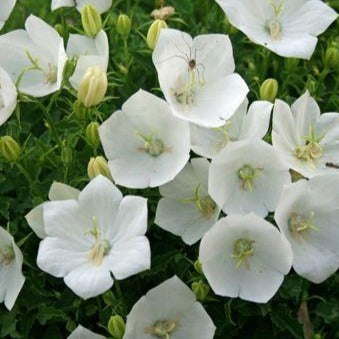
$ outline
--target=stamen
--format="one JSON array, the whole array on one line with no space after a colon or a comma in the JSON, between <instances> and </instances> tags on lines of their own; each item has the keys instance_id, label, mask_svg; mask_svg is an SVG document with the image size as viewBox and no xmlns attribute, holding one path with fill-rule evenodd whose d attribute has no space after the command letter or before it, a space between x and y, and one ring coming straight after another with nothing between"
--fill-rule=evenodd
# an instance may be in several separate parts
<instances>
[{"instance_id":1,"label":"stamen","mask_svg":"<svg viewBox=\"0 0 339 339\"><path fill-rule=\"evenodd\" d=\"M144 332L147 334L151 334L159 338L166 339L170 339L170 335L176 331L178 329L179 325L179 320L174 320L157 321L153 326L144 328Z\"/></svg>"},{"instance_id":2,"label":"stamen","mask_svg":"<svg viewBox=\"0 0 339 339\"><path fill-rule=\"evenodd\" d=\"M254 190L253 189L254 180L260 175L263 169L261 168L254 168L250 165L249 164L245 164L242 168L239 169L237 173L241 183L241 187L245 190L250 191Z\"/></svg>"},{"instance_id":3,"label":"stamen","mask_svg":"<svg viewBox=\"0 0 339 339\"><path fill-rule=\"evenodd\" d=\"M236 263L236 268L238 268L243 264L245 265L246 269L250 269L250 266L248 261L250 257L254 256L254 248L253 243L254 245L255 241L241 238L234 242L233 247L232 258L235 259Z\"/></svg>"},{"instance_id":4,"label":"stamen","mask_svg":"<svg viewBox=\"0 0 339 339\"><path fill-rule=\"evenodd\" d=\"M319 229L314 225L314 218L315 214L312 210L307 218L306 218L301 215L300 215L295 212L291 213L288 223L289 229L293 236L299 238L304 234L310 230L312 230L319 233Z\"/></svg>"},{"instance_id":5,"label":"stamen","mask_svg":"<svg viewBox=\"0 0 339 339\"><path fill-rule=\"evenodd\" d=\"M7 266L11 264L15 257L15 255L14 250L12 245L7 245L3 248L5 249L0 250L0 266L2 265Z\"/></svg>"},{"instance_id":6,"label":"stamen","mask_svg":"<svg viewBox=\"0 0 339 339\"><path fill-rule=\"evenodd\" d=\"M139 148L139 150L146 152L148 154L153 157L157 157L166 152L171 152L171 148L166 147L161 139L157 138L154 134L149 136L145 136L139 133L137 134L144 139L144 146Z\"/></svg>"},{"instance_id":7,"label":"stamen","mask_svg":"<svg viewBox=\"0 0 339 339\"><path fill-rule=\"evenodd\" d=\"M215 202L213 200L209 195L203 196L200 195L200 185L198 185L195 192L195 197L194 201L196 206L199 210L205 219L206 217L209 221L215 213L217 206Z\"/></svg>"}]
</instances>

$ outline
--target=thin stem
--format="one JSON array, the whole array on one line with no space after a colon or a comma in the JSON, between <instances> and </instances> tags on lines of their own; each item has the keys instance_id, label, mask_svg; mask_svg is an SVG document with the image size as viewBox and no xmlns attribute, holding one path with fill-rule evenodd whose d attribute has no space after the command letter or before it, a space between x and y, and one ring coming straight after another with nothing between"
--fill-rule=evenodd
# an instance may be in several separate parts
<instances>
[{"instance_id":1,"label":"thin stem","mask_svg":"<svg viewBox=\"0 0 339 339\"><path fill-rule=\"evenodd\" d=\"M17 162L15 164L19 170L29 183L33 192L41 198L43 198L43 196L39 189L37 188L36 184L32 178L31 178L30 174L21 164Z\"/></svg>"}]
</instances>

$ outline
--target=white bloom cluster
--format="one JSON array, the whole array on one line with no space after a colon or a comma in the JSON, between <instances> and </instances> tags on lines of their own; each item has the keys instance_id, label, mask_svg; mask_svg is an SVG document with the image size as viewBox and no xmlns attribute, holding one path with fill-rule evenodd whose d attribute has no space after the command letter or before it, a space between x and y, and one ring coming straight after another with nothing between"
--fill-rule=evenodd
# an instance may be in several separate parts
<instances>
[{"instance_id":1,"label":"white bloom cluster","mask_svg":"<svg viewBox=\"0 0 339 339\"><path fill-rule=\"evenodd\" d=\"M306 91L291 107L282 100L249 102L246 96L249 90L243 78L236 73L231 42L228 36L220 34L207 34L194 37L175 29L162 29L153 54L153 61L165 100L143 90L134 94L98 128L98 132L114 182L100 175L91 180L82 191L55 181L50 188L49 200L39 205L26 215L27 223L41 240L36 262L40 269L60 279L79 297L86 299L100 295L111 288L114 282L150 269L151 263L150 243L146 236L148 219L147 199L130 195L124 197L115 184L132 189L159 188L161 197L156 208L155 224L181 238L188 246L200 241L199 261L207 281L216 295L264 303L274 296L292 266L298 274L314 283L321 283L339 268L339 113L321 113L316 101ZM17 103L17 92L34 97L46 96L62 88L65 65L72 59L76 59L75 71L69 80L74 89L80 91L85 78L87 86L87 100L91 101L99 84L88 72L106 76L109 62L109 40L104 30L91 37L74 34L70 36L65 50L63 39L56 30L32 14L26 21L25 30L16 30L0 36L0 64L0 124L4 123L14 111ZM336 18L337 14L320 0L217 0L227 14L229 21L256 42L283 56L309 59L315 49L317 38ZM150 339L156 337L166 339L194 338L212 339L215 331L214 324L192 291L178 277L172 277L151 290L134 305L128 316L124 339ZM0 299L11 310L24 282L21 268L23 260L21 252L8 232L0 228ZM52 0L52 9L75 6L80 12L85 4L94 5L101 14L112 6L111 0ZM0 29L15 5L15 1L2 1L0 5ZM104 338L79 325L69 338ZM304 179L291 183L291 170L303 175ZM264 137L269 132L272 110L272 144ZM276 225L264 219L273 211ZM200 156L190 158L191 151Z\"/></svg>"}]
</instances>

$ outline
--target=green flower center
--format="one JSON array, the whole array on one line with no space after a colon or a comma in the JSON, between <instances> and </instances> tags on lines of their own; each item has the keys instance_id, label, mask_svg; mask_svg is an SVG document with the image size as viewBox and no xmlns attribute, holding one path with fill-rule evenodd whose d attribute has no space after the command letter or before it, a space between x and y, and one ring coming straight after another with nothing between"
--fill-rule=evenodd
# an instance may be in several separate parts
<instances>
[{"instance_id":1,"label":"green flower center","mask_svg":"<svg viewBox=\"0 0 339 339\"><path fill-rule=\"evenodd\" d=\"M261 174L262 170L261 168L253 168L250 164L246 164L238 170L237 174L240 181L241 182L241 186L244 190L248 191L252 191L255 179Z\"/></svg>"},{"instance_id":2,"label":"green flower center","mask_svg":"<svg viewBox=\"0 0 339 339\"><path fill-rule=\"evenodd\" d=\"M105 239L102 239L101 234L101 232L99 226L97 222L97 218L95 216L92 218L93 222L93 228L89 231L87 233L95 238L95 243L92 247L88 253L88 258L91 263L95 266L99 266L103 263L104 258L109 252L111 250L111 246L109 241Z\"/></svg>"},{"instance_id":3,"label":"green flower center","mask_svg":"<svg viewBox=\"0 0 339 339\"><path fill-rule=\"evenodd\" d=\"M147 334L151 334L155 336L156 337L164 339L169 339L171 338L171 334L175 332L178 328L179 324L179 320L166 320L164 321L157 321L153 326L144 328L144 332Z\"/></svg>"},{"instance_id":4,"label":"green flower center","mask_svg":"<svg viewBox=\"0 0 339 339\"><path fill-rule=\"evenodd\" d=\"M316 137L313 125L311 123L310 127L310 131L308 136L304 137L305 141L306 141L304 146L299 146L295 149L294 153L296 158L304 162L308 163L311 167L315 167L315 161L320 158L321 158L323 154L323 150L321 146L320 145L320 141L322 140L323 136L319 137Z\"/></svg>"},{"instance_id":5,"label":"green flower center","mask_svg":"<svg viewBox=\"0 0 339 339\"><path fill-rule=\"evenodd\" d=\"M156 137L154 133L149 136L146 136L139 133L139 135L144 141L144 145L138 149L142 151L143 151L153 157L157 157L166 152L171 152L170 148L166 147L162 140Z\"/></svg>"},{"instance_id":6,"label":"green flower center","mask_svg":"<svg viewBox=\"0 0 339 339\"><path fill-rule=\"evenodd\" d=\"M307 232L311 230L318 232L319 232L319 230L314 224L314 218L315 214L312 210L309 214L309 216L305 218L305 217L296 213L295 212L291 213L288 223L289 230L292 234L295 237L299 237Z\"/></svg>"},{"instance_id":7,"label":"green flower center","mask_svg":"<svg viewBox=\"0 0 339 339\"><path fill-rule=\"evenodd\" d=\"M2 265L7 266L11 264L15 257L15 255L14 250L12 245L7 245L3 248L5 249L0 250L0 265Z\"/></svg>"},{"instance_id":8,"label":"green flower center","mask_svg":"<svg viewBox=\"0 0 339 339\"><path fill-rule=\"evenodd\" d=\"M241 238L234 242L233 247L232 257L235 261L238 269L243 263L248 270L250 268L249 264L248 259L254 255L254 245L255 241Z\"/></svg>"}]
</instances>

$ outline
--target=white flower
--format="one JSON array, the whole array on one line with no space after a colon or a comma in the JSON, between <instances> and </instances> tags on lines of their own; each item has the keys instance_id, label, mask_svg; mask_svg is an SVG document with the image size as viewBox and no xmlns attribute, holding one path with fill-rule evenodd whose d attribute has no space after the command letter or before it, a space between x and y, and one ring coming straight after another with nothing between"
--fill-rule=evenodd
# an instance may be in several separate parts
<instances>
[{"instance_id":1,"label":"white flower","mask_svg":"<svg viewBox=\"0 0 339 339\"><path fill-rule=\"evenodd\" d=\"M14 241L13 237L4 229L0 227L0 302L4 302L7 309L10 310L12 309L19 294L23 286L25 279L22 273L23 256L20 250Z\"/></svg>"},{"instance_id":2,"label":"white flower","mask_svg":"<svg viewBox=\"0 0 339 339\"><path fill-rule=\"evenodd\" d=\"M294 256L293 267L298 274L307 279L315 283L321 283L334 273L339 267L339 189L339 174L327 174L314 177L309 180L301 180L285 187L275 213L275 219L281 231L286 237L291 244Z\"/></svg>"},{"instance_id":3,"label":"white flower","mask_svg":"<svg viewBox=\"0 0 339 339\"><path fill-rule=\"evenodd\" d=\"M256 101L251 104L247 113L248 101L246 98L244 101L233 115L223 126L215 128L206 128L193 124L190 125L191 137L191 149L197 154L208 158L212 158L218 154L228 143L249 138L263 138L267 132L269 125L271 112L273 105L266 101Z\"/></svg>"},{"instance_id":4,"label":"white flower","mask_svg":"<svg viewBox=\"0 0 339 339\"><path fill-rule=\"evenodd\" d=\"M78 325L78 327L66 338L69 339L105 339L105 337L97 334L80 325Z\"/></svg>"},{"instance_id":5,"label":"white flower","mask_svg":"<svg viewBox=\"0 0 339 339\"><path fill-rule=\"evenodd\" d=\"M328 27L337 17L337 13L321 0L259 0L215 0L225 12L230 23L247 35L250 40L269 49L279 55L286 57L293 57L306 59L310 59L313 53L317 43L317 36L324 32Z\"/></svg>"},{"instance_id":6,"label":"white flower","mask_svg":"<svg viewBox=\"0 0 339 339\"><path fill-rule=\"evenodd\" d=\"M180 235L186 244L191 245L198 241L214 224L217 221L220 211L216 204L211 198L208 193L208 178L209 164L208 160L201 158L196 158L191 160L177 176L170 182L160 187L160 192L163 197L158 204L156 212L155 223L162 228L176 235Z\"/></svg>"},{"instance_id":7,"label":"white flower","mask_svg":"<svg viewBox=\"0 0 339 339\"><path fill-rule=\"evenodd\" d=\"M242 299L259 303L266 303L272 298L282 284L284 277L290 270L293 258L291 247L283 235L271 224L253 213L243 216L231 215L221 219L204 236L201 241L199 255L199 261L202 265L202 270L215 294L233 298L238 297Z\"/></svg>"},{"instance_id":8,"label":"white flower","mask_svg":"<svg viewBox=\"0 0 339 339\"><path fill-rule=\"evenodd\" d=\"M112 4L112 0L52 0L51 7L52 11L53 11L61 7L72 7L76 6L77 10L80 12L85 5L90 4L96 8L100 14L104 13L104 12L108 11Z\"/></svg>"},{"instance_id":9,"label":"white flower","mask_svg":"<svg viewBox=\"0 0 339 339\"><path fill-rule=\"evenodd\" d=\"M274 211L278 203L284 184L290 183L291 180L288 168L277 151L269 144L259 139L248 139L231 143L224 148L211 162L209 174L209 194L223 210L227 214L245 214L253 212L264 218L270 211Z\"/></svg>"},{"instance_id":10,"label":"white flower","mask_svg":"<svg viewBox=\"0 0 339 339\"><path fill-rule=\"evenodd\" d=\"M76 90L79 88L81 81L90 67L100 66L101 70L106 73L108 65L109 54L109 50L108 39L106 33L102 30L93 38L76 34L71 34L69 38L66 51L69 58L76 57L77 59L77 65L73 74L69 79L71 84Z\"/></svg>"},{"instance_id":11,"label":"white flower","mask_svg":"<svg viewBox=\"0 0 339 339\"><path fill-rule=\"evenodd\" d=\"M273 113L273 124L272 139L273 145L284 157L291 168L306 177L310 177L338 170L339 162L339 113L330 113L320 114L320 110L315 100L306 92L290 107L284 101L278 100L276 101Z\"/></svg>"},{"instance_id":12,"label":"white flower","mask_svg":"<svg viewBox=\"0 0 339 339\"><path fill-rule=\"evenodd\" d=\"M111 181L102 176L97 176L81 192L77 200L54 201L45 203L43 210L44 225L47 236L40 244L37 261L39 267L44 271L56 277L63 277L66 284L76 294L84 299L96 296L111 288L113 284L112 272L115 279L123 279L150 268L150 248L148 240L144 235L147 228L147 206L146 199L134 196L127 196L123 198L121 193Z\"/></svg>"},{"instance_id":13,"label":"white flower","mask_svg":"<svg viewBox=\"0 0 339 339\"><path fill-rule=\"evenodd\" d=\"M0 67L0 126L9 118L14 111L16 107L17 101L17 91L15 86L12 80L6 71Z\"/></svg>"},{"instance_id":14,"label":"white flower","mask_svg":"<svg viewBox=\"0 0 339 339\"><path fill-rule=\"evenodd\" d=\"M26 31L21 29L10 32L0 36L0 49L6 51L6 53L0 53L0 66L6 70L16 84L20 92L35 97L41 97L52 93L60 89L62 80L64 66L66 62L67 58L64 48L63 40L57 32L57 31L42 20L30 14L25 23Z\"/></svg>"},{"instance_id":15,"label":"white flower","mask_svg":"<svg viewBox=\"0 0 339 339\"><path fill-rule=\"evenodd\" d=\"M126 329L123 339L150 339L154 338L173 339L212 339L215 331L215 327L211 319L201 304L197 302L194 294L178 277L174 276L173 278L169 279L152 289L135 304L127 318Z\"/></svg>"},{"instance_id":16,"label":"white flower","mask_svg":"<svg viewBox=\"0 0 339 339\"><path fill-rule=\"evenodd\" d=\"M48 196L50 201L66 200L73 199L77 199L80 193L80 191L68 185L56 182L53 182L50 188L49 194ZM44 224L43 213L43 207L45 204L44 202L33 209L25 216L26 220L29 225L39 238L44 239L46 235Z\"/></svg>"},{"instance_id":17,"label":"white flower","mask_svg":"<svg viewBox=\"0 0 339 339\"><path fill-rule=\"evenodd\" d=\"M189 123L176 118L172 115L169 105L163 100L147 92L140 90L126 101L121 110L116 112L100 126L99 131L100 137L109 165L113 178L117 184L128 187L137 188L155 187L166 183L173 179L183 168L189 159L190 145Z\"/></svg>"},{"instance_id":18,"label":"white flower","mask_svg":"<svg viewBox=\"0 0 339 339\"><path fill-rule=\"evenodd\" d=\"M226 119L230 118L243 101L248 93L248 87L242 78L234 72L235 68L231 43L227 35L215 34L200 35L193 39L189 34L173 29L162 29L153 54L153 61L157 70L161 89L170 105L174 115L180 118L205 127L218 127L224 125Z\"/></svg>"},{"instance_id":19,"label":"white flower","mask_svg":"<svg viewBox=\"0 0 339 339\"><path fill-rule=\"evenodd\" d=\"M10 15L15 6L17 0L1 0L0 3L0 31L4 25L6 21Z\"/></svg>"}]
</instances>

